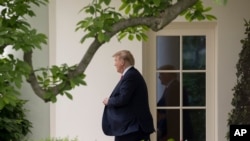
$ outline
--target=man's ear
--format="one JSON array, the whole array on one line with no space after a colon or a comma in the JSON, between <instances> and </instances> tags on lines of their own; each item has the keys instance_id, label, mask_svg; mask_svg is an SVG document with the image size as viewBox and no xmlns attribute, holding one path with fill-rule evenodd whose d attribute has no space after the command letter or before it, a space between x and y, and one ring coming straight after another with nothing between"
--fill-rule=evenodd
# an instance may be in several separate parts
<instances>
[{"instance_id":1,"label":"man's ear","mask_svg":"<svg viewBox=\"0 0 250 141\"><path fill-rule=\"evenodd\" d=\"M123 60L119 61L122 63L120 64L124 66L125 65L125 61Z\"/></svg>"}]
</instances>

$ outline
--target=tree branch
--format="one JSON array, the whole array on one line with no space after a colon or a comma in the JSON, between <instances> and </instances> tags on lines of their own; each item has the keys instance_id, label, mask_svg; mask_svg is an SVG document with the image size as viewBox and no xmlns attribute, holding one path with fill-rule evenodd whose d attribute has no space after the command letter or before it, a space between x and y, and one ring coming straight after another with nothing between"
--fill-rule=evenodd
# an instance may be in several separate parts
<instances>
[{"instance_id":1,"label":"tree branch","mask_svg":"<svg viewBox=\"0 0 250 141\"><path fill-rule=\"evenodd\" d=\"M145 25L152 29L154 31L158 31L165 27L166 26L171 22L182 12L195 4L198 0L180 0L172 6L170 7L166 7L166 10L162 12L161 16L155 17L144 17L132 18L120 21L113 25L111 31L104 34L107 36L112 37L120 31L121 31L129 27L132 27L140 25ZM78 75L84 73L87 67L93 58L96 52L101 46L104 42L100 43L96 37L92 43L79 63L75 70L70 71L67 75L68 79L69 80ZM27 81L31 84L32 88L36 94L37 95L41 98L45 100L44 96L46 92L46 91L41 88L38 83L35 74L33 70L32 61L32 52L26 52L28 53L24 53L24 61L25 61L31 66L32 70L32 71ZM56 95L58 95L65 87L65 82L50 88L49 91L51 91Z\"/></svg>"},{"instance_id":2,"label":"tree branch","mask_svg":"<svg viewBox=\"0 0 250 141\"><path fill-rule=\"evenodd\" d=\"M31 72L27 80L27 82L29 82L30 83L33 90L37 96L43 99L44 99L44 96L45 92L40 86L38 83L37 79L34 72L32 61L32 51L28 51L30 52L25 52L23 58L26 63L28 63L31 68Z\"/></svg>"}]
</instances>

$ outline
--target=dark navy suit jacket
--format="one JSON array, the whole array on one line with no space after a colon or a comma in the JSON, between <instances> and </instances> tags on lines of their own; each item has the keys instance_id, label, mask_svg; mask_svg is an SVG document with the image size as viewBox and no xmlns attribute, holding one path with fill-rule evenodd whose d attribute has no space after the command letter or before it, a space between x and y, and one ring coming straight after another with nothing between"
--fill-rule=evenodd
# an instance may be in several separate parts
<instances>
[{"instance_id":1,"label":"dark navy suit jacket","mask_svg":"<svg viewBox=\"0 0 250 141\"><path fill-rule=\"evenodd\" d=\"M146 133L150 133L154 132L153 120L150 112L148 100L148 93L146 84L142 76L138 70L133 67L127 71L123 77L116 86L110 96L109 100L108 105L105 106L103 116L102 123L102 127L103 131L106 135L115 136L119 136L124 135L141 130Z\"/></svg>"}]
</instances>

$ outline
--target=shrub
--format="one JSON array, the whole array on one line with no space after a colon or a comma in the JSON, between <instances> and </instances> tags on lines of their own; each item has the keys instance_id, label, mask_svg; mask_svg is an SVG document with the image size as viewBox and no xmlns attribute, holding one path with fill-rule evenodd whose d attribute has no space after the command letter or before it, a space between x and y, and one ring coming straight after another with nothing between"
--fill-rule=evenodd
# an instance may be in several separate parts
<instances>
[{"instance_id":1,"label":"shrub","mask_svg":"<svg viewBox=\"0 0 250 141\"><path fill-rule=\"evenodd\" d=\"M250 98L249 100L250 94L250 62L249 64L250 56L250 20L248 21L245 20L245 32L246 36L245 38L241 40L242 45L242 49L240 53L239 54L239 60L236 66L237 67L237 71L236 76L237 74L237 83L233 90L234 90L233 98L231 102L233 109L230 111L228 121L228 126L233 125L239 125L250 124ZM227 139L229 139L229 131L227 134Z\"/></svg>"},{"instance_id":2,"label":"shrub","mask_svg":"<svg viewBox=\"0 0 250 141\"><path fill-rule=\"evenodd\" d=\"M0 110L0 141L21 141L30 131L31 126L32 128L32 123L28 120L26 118L25 111L28 111L22 107L24 106L24 105L27 101L19 99L16 104L17 105L10 105L12 104L6 105L5 105L3 109Z\"/></svg>"}]
</instances>

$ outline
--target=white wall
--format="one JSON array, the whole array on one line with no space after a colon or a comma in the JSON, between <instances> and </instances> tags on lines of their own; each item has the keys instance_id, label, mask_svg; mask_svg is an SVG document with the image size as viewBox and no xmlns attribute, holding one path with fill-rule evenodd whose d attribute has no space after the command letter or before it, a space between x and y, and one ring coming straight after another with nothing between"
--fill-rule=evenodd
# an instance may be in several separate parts
<instances>
[{"instance_id":1,"label":"white wall","mask_svg":"<svg viewBox=\"0 0 250 141\"><path fill-rule=\"evenodd\" d=\"M217 21L218 25L217 38L217 50L216 54L217 58L216 57L217 71L216 69L217 77L217 108L217 115L218 121L217 127L218 127L216 132L218 137L217 141L225 141L226 133L228 129L227 124L228 114L232 108L231 104L231 100L233 96L233 92L232 90L236 83L236 64L238 60L238 55L240 51L242 46L240 42L241 39L245 38L244 31L245 31L244 22L244 18L248 20L250 19L250 8L249 10L250 1L248 0L235 1L229 0L227 6L220 6L213 4L211 0L206 0L206 4L212 6L214 11L210 12L215 15L218 19Z\"/></svg>"},{"instance_id":2,"label":"white wall","mask_svg":"<svg viewBox=\"0 0 250 141\"><path fill-rule=\"evenodd\" d=\"M114 70L112 54L118 50L123 49L127 49L131 50L135 57L136 61L136 66L140 71L142 67L142 52L141 43L136 41L123 41L119 44L114 37L111 42L103 46L97 53L86 71L86 76L87 86L79 87L71 91L75 99L71 101L64 97L60 97L56 104L51 104L50 108L51 118L50 128L48 128L48 106L44 104L36 98L30 105L32 111L30 116L35 126L33 131L34 137L46 136L51 128L51 136L63 137L68 136L73 138L77 136L80 141L111 141L114 139L106 136L102 133L101 126L101 120L103 108L102 99L109 95L119 78L119 74ZM241 49L240 41L244 36L244 26L243 18L250 19L250 9L248 8L250 4L250 0L233 1L229 1L226 6L220 6L213 4L212 0L205 0L205 4L213 7L212 13L219 19L217 20L218 26L217 33L216 72L217 76L216 80L217 102L217 128L215 131L217 135L217 141L225 141L225 137L227 130L227 123L228 113L231 108L232 89L235 85L236 79L235 75L236 71L235 66L238 60L238 54ZM74 2L67 0L53 0L49 6L49 23L50 43L49 61L50 65L66 63L71 64L75 64L79 62L90 42L89 40L83 44L78 43L83 34L80 32L75 32L76 23L86 15L83 13L78 14L79 10L88 4L92 0L74 0ZM39 20L41 29L46 25L46 14L42 15L45 19ZM183 21L183 18L179 18L175 21ZM115 4L120 1L114 1ZM34 108L33 104L38 106ZM34 113L43 113L38 115ZM42 129L42 135L39 134ZM48 28L43 31L47 32ZM45 62L46 58L42 57Z\"/></svg>"},{"instance_id":3,"label":"white wall","mask_svg":"<svg viewBox=\"0 0 250 141\"><path fill-rule=\"evenodd\" d=\"M49 104L42 101L39 97L35 95L29 84L25 83L22 88L21 90L22 98L26 99L30 100L26 103L25 108L29 110L27 113L28 119L32 122L32 126L33 126L31 130L32 133L28 135L29 138L34 139L38 139L45 138L50 136L50 113L49 115L50 109ZM48 35L49 31L48 14L48 7L46 6L42 6L38 8L34 5L34 10L37 16L32 18L27 17L28 21L30 22L31 26L35 28L41 33ZM47 67L49 63L49 50L48 45L43 45L42 50L35 50L33 54L33 62L34 68L45 67ZM19 54L21 58L22 58L22 54Z\"/></svg>"}]
</instances>

